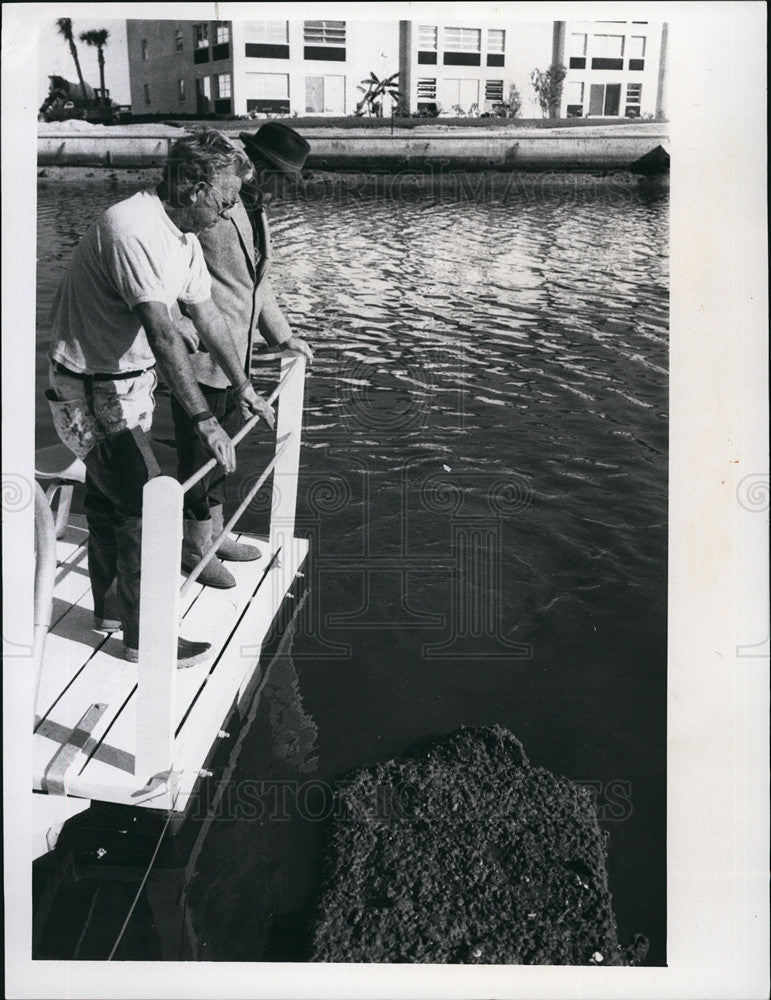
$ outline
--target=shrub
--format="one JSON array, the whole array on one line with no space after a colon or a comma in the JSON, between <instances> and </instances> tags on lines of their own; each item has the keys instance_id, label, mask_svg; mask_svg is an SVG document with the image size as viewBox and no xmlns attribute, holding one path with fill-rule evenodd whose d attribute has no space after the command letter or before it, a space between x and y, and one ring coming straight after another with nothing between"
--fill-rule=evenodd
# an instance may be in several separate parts
<instances>
[{"instance_id":1,"label":"shrub","mask_svg":"<svg viewBox=\"0 0 771 1000\"><path fill-rule=\"evenodd\" d=\"M543 117L558 117L560 109L563 87L567 71L563 64L553 64L547 71L543 72L538 69L534 69L531 75L531 82L536 93Z\"/></svg>"}]
</instances>

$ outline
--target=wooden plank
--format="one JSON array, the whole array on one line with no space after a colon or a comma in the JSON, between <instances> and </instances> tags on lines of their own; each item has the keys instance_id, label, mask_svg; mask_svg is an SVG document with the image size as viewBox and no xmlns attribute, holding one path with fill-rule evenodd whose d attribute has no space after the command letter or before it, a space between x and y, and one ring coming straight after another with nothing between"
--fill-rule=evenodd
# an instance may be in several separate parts
<instances>
[{"instance_id":1,"label":"wooden plank","mask_svg":"<svg viewBox=\"0 0 771 1000\"><path fill-rule=\"evenodd\" d=\"M65 669L47 670L49 691L62 694L52 675L71 683L56 706L49 711L35 738L35 783L38 788L45 769L90 705L98 701L109 706L84 744L76 764L67 769L66 784L71 795L157 808L183 808L223 721L255 667L263 639L306 554L307 541L294 541L290 553L274 564L261 583L269 559L266 541L240 535L262 548L264 556L257 562L230 565L237 578L237 587L225 592L199 587L190 595L184 617L186 636L197 638L199 626L209 639L215 629L217 649L227 643L211 676L212 661L178 673L184 680L184 694L175 717L180 718L204 678L209 678L174 746L175 760L179 754L186 772L184 795L161 779L145 790L138 789L133 767L136 744L136 667L122 659L119 639L93 632L89 590L50 637L53 662L68 661ZM223 597L230 600L229 613L223 614ZM258 599L249 600L259 582ZM233 629L244 609L248 608L234 633ZM196 680L193 671L201 672Z\"/></svg>"},{"instance_id":2,"label":"wooden plank","mask_svg":"<svg viewBox=\"0 0 771 1000\"><path fill-rule=\"evenodd\" d=\"M239 692L257 665L263 641L307 554L309 544L303 539L295 539L281 554L281 559L275 561L230 640L219 661L215 681L204 688L180 731L174 750L174 769L180 775L176 809L181 810L185 808L198 779L200 769L208 754L219 728L237 701Z\"/></svg>"},{"instance_id":3,"label":"wooden plank","mask_svg":"<svg viewBox=\"0 0 771 1000\"><path fill-rule=\"evenodd\" d=\"M66 793L66 777L75 760L79 757L98 720L108 707L103 704L92 704L71 732L66 743L61 746L47 766L42 782L46 793L62 795Z\"/></svg>"},{"instance_id":4,"label":"wooden plank","mask_svg":"<svg viewBox=\"0 0 771 1000\"><path fill-rule=\"evenodd\" d=\"M204 664L198 677L192 672L198 669L179 671L177 679L177 708L175 722L175 731L201 686L213 671L216 658L221 652L238 619L255 592L270 561L267 542L242 534L239 539L259 548L262 554L260 559L250 562L228 562L227 566L236 580L236 586L225 591L204 588L198 599L188 610L183 618L183 629L186 637L203 639L211 642L217 654Z\"/></svg>"},{"instance_id":5,"label":"wooden plank","mask_svg":"<svg viewBox=\"0 0 771 1000\"><path fill-rule=\"evenodd\" d=\"M89 610L93 611L87 561L87 549L85 543L71 553L66 562L57 568L56 579L53 594L51 628L54 628L71 609L85 600L89 605Z\"/></svg>"},{"instance_id":6,"label":"wooden plank","mask_svg":"<svg viewBox=\"0 0 771 1000\"><path fill-rule=\"evenodd\" d=\"M35 788L39 788L47 764L89 706L94 702L107 703L108 709L100 719L84 749L87 758L93 753L100 762L109 762L109 770L116 775L124 775L133 788L136 783L133 775L136 740L136 731L125 745L116 744L111 737L103 744L105 737L130 702L137 682L137 667L122 658L122 642L117 636L107 637L92 630L92 611L83 604L90 604L90 590L87 600L75 607L48 637L39 704L38 730L33 744ZM82 794L73 786L76 776L71 768L67 776L71 794ZM188 596L188 605L195 601L201 590L198 586ZM181 573L175 577L178 588L183 580ZM114 801L108 794L106 801Z\"/></svg>"},{"instance_id":7,"label":"wooden plank","mask_svg":"<svg viewBox=\"0 0 771 1000\"><path fill-rule=\"evenodd\" d=\"M43 721L39 722L33 741L33 758L35 787L40 788L47 768L63 743L69 740L72 731L91 705L97 702L108 706L82 750L89 754L93 742L99 738L136 683L136 667L122 660L121 645L117 638L102 638L103 644L80 669L63 695L47 712ZM79 794L71 785L67 774L67 783L72 793Z\"/></svg>"},{"instance_id":8,"label":"wooden plank","mask_svg":"<svg viewBox=\"0 0 771 1000\"><path fill-rule=\"evenodd\" d=\"M146 792L140 789L132 775L118 770L94 756L79 775L70 774L70 789L82 795L141 806L183 810L221 725L237 699L239 689L258 661L262 641L273 620L307 553L308 543L304 540L296 540L290 551L279 563L275 562L241 620L220 657L215 671L202 690L175 743L174 752L174 772L179 784L170 788L160 780ZM126 734L131 728L121 719L116 725L116 731ZM209 591L216 597L222 598L222 592ZM130 702L125 711L136 711ZM119 743L110 731L110 742ZM229 623L231 630L236 620L230 617ZM248 563L235 568L239 570L249 567ZM259 595L269 600L258 600Z\"/></svg>"},{"instance_id":9,"label":"wooden plank","mask_svg":"<svg viewBox=\"0 0 771 1000\"><path fill-rule=\"evenodd\" d=\"M105 634L94 631L90 589L88 589L77 604L70 607L68 613L62 617L48 634L41 674L36 711L36 725L67 697L73 682L85 665L106 642ZM88 707L84 703L83 710Z\"/></svg>"},{"instance_id":10,"label":"wooden plank","mask_svg":"<svg viewBox=\"0 0 771 1000\"><path fill-rule=\"evenodd\" d=\"M268 565L267 542L246 535L236 536L261 548L264 554L260 560L240 563L227 563L237 580L235 587L225 591L198 586L199 595L195 601L190 603L182 619L180 631L187 639L204 639L212 643L213 653L210 659L187 669L177 671L175 706L175 730L201 688L215 681L219 667L218 658L239 618L251 599ZM134 751L136 737L138 702L132 698L111 729L109 735L111 745ZM84 780L96 782L102 787L109 781L109 764L97 758L87 764L82 776ZM219 720L214 720L212 739L216 736Z\"/></svg>"}]
</instances>

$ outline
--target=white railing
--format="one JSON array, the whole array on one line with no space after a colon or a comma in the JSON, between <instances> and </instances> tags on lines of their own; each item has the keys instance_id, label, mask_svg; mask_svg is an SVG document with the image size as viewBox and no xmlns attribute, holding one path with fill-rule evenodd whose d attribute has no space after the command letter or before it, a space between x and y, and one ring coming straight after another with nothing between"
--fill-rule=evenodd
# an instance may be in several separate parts
<instances>
[{"instance_id":1,"label":"white railing","mask_svg":"<svg viewBox=\"0 0 771 1000\"><path fill-rule=\"evenodd\" d=\"M176 714L175 698L177 647L182 601L216 551L225 536L273 472L269 551L273 559L294 536L305 370L305 357L291 352L269 351L256 356L258 361L281 359L280 379L268 403L277 401L276 446L273 458L180 588L178 575L181 562L183 527L184 494L218 464L213 458L184 483L166 475L149 480L143 491L143 515L137 704L137 745L135 775L142 781L167 774L173 767ZM236 445L255 427L261 418L255 414L232 439ZM212 728L215 733L222 720L212 719Z\"/></svg>"}]
</instances>

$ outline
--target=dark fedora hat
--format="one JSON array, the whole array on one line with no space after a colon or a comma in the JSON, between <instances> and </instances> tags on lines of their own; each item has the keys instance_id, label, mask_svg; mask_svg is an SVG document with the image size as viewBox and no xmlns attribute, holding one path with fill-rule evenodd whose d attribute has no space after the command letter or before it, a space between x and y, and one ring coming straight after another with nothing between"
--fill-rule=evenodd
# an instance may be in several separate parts
<instances>
[{"instance_id":1,"label":"dark fedora hat","mask_svg":"<svg viewBox=\"0 0 771 1000\"><path fill-rule=\"evenodd\" d=\"M241 132L240 137L250 158L258 156L263 158L278 169L294 178L298 178L310 150L310 144L292 128L280 122L269 121L262 125L256 133Z\"/></svg>"}]
</instances>

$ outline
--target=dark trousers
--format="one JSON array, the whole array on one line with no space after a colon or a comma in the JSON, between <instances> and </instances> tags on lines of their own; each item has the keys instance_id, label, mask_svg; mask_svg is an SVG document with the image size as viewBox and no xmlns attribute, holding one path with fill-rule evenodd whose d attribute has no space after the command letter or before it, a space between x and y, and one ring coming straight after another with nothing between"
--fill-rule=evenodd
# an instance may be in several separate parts
<instances>
[{"instance_id":1,"label":"dark trousers","mask_svg":"<svg viewBox=\"0 0 771 1000\"><path fill-rule=\"evenodd\" d=\"M171 408L175 431L178 461L178 478L182 483L201 468L211 458L191 419L172 395ZM184 515L187 520L207 520L210 516L210 508L224 504L226 475L221 466L217 466L185 494ZM240 412L233 400L233 394L230 388L215 388L199 384L207 405L230 438L242 427Z\"/></svg>"},{"instance_id":2,"label":"dark trousers","mask_svg":"<svg viewBox=\"0 0 771 1000\"><path fill-rule=\"evenodd\" d=\"M122 623L124 644L138 649L141 548L142 490L148 480L160 474L160 469L151 448L147 434L138 426L115 434L93 447L84 460L87 470L85 496L85 509L89 529L88 564L94 602L94 612L97 617L114 617L112 610L104 605L109 591L117 590L118 614Z\"/></svg>"}]
</instances>

